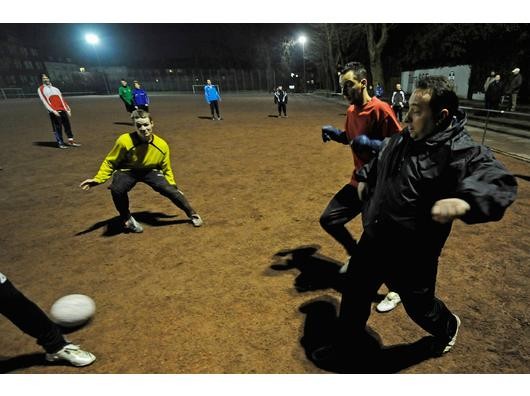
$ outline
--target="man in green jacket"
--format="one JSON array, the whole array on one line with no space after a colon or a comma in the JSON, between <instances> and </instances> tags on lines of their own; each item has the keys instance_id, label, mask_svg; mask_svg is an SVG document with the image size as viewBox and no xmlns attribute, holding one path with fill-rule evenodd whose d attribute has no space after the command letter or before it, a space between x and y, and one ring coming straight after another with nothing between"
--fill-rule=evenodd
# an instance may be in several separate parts
<instances>
[{"instance_id":1,"label":"man in green jacket","mask_svg":"<svg viewBox=\"0 0 530 396\"><path fill-rule=\"evenodd\" d=\"M132 216L129 210L129 203L128 192L139 182L144 182L162 195L168 198L178 207L184 211L194 226L199 228L203 223L202 219L191 206L182 192L177 187L171 167L169 146L163 139L152 133L154 123L149 113L141 109L132 111L131 117L136 128L135 132L122 134L116 141L114 146L102 163L98 172L94 178L84 180L80 185L83 190L87 190L94 186L102 184L112 176L112 182L110 189L115 206L119 213L126 231L138 233L142 232L143 228Z\"/></svg>"},{"instance_id":2,"label":"man in green jacket","mask_svg":"<svg viewBox=\"0 0 530 396\"><path fill-rule=\"evenodd\" d=\"M125 79L121 79L121 85L119 88L119 94L120 98L124 103L127 112L131 113L131 112L135 110L135 105L134 107L133 101L132 90Z\"/></svg>"}]
</instances>

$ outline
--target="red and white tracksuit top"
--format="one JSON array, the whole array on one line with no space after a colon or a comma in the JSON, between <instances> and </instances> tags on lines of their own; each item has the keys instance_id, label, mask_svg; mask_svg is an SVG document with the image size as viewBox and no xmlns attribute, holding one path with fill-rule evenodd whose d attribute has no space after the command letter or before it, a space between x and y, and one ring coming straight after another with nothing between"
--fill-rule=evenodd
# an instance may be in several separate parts
<instances>
[{"instance_id":1,"label":"red and white tracksuit top","mask_svg":"<svg viewBox=\"0 0 530 396\"><path fill-rule=\"evenodd\" d=\"M46 85L42 84L38 89L38 93L41 100L46 108L49 112L58 111L70 111L70 108L62 96L61 91L57 88L51 85Z\"/></svg>"}]
</instances>

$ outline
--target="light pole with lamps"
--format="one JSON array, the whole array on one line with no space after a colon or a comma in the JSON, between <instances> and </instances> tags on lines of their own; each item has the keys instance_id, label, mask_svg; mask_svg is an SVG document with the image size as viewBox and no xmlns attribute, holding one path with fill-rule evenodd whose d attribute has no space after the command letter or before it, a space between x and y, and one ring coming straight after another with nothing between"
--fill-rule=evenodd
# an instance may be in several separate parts
<instances>
[{"instance_id":1,"label":"light pole with lamps","mask_svg":"<svg viewBox=\"0 0 530 396\"><path fill-rule=\"evenodd\" d=\"M301 35L300 37L299 35L298 41L302 46L302 50L303 70L303 88L304 94L306 91L306 80L305 61L305 56L304 54L305 44L307 40L307 37L303 35Z\"/></svg>"},{"instance_id":2,"label":"light pole with lamps","mask_svg":"<svg viewBox=\"0 0 530 396\"><path fill-rule=\"evenodd\" d=\"M97 48L98 43L99 44L100 40L98 36L92 33L89 33L85 35L85 39L88 44L92 45L93 48L96 55L96 57L98 64L102 71L105 88L108 96L110 94L110 90L108 84L106 76L106 74L103 70L98 53Z\"/></svg>"}]
</instances>

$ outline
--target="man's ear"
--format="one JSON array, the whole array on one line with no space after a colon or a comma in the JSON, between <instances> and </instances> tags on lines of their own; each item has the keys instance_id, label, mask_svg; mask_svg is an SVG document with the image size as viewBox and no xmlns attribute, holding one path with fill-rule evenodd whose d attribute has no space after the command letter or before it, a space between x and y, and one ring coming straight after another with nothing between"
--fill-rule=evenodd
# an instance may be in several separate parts
<instances>
[{"instance_id":1,"label":"man's ear","mask_svg":"<svg viewBox=\"0 0 530 396\"><path fill-rule=\"evenodd\" d=\"M443 122L444 121L449 117L449 110L444 108L444 109L441 110L439 114L439 120Z\"/></svg>"},{"instance_id":2,"label":"man's ear","mask_svg":"<svg viewBox=\"0 0 530 396\"><path fill-rule=\"evenodd\" d=\"M361 79L360 83L364 86L362 87L366 87L367 85L367 79Z\"/></svg>"}]
</instances>

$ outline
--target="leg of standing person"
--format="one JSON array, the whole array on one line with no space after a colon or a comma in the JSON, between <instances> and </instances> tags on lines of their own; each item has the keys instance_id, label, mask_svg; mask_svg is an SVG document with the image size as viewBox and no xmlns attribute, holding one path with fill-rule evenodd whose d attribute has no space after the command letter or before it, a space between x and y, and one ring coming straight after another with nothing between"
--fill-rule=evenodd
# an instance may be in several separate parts
<instances>
[{"instance_id":1,"label":"leg of standing person","mask_svg":"<svg viewBox=\"0 0 530 396\"><path fill-rule=\"evenodd\" d=\"M212 119L213 120L215 120L215 104L214 102L216 101L210 101L210 103L209 103Z\"/></svg>"},{"instance_id":2,"label":"leg of standing person","mask_svg":"<svg viewBox=\"0 0 530 396\"><path fill-rule=\"evenodd\" d=\"M278 102L277 107L278 105L278 118L280 118L282 114L282 106L281 102Z\"/></svg>"},{"instance_id":3,"label":"leg of standing person","mask_svg":"<svg viewBox=\"0 0 530 396\"><path fill-rule=\"evenodd\" d=\"M286 103L283 103L281 104L284 116L287 117L286 110Z\"/></svg>"},{"instance_id":4,"label":"leg of standing person","mask_svg":"<svg viewBox=\"0 0 530 396\"><path fill-rule=\"evenodd\" d=\"M54 114L50 112L49 114L56 141L59 148L67 148L67 147L64 143L63 137L62 134L62 126L60 121L60 117L59 117Z\"/></svg>"},{"instance_id":5,"label":"leg of standing person","mask_svg":"<svg viewBox=\"0 0 530 396\"><path fill-rule=\"evenodd\" d=\"M511 107L510 111L515 112L516 110L517 102L517 98L518 94L516 93L512 93L511 96Z\"/></svg>"},{"instance_id":6,"label":"leg of standing person","mask_svg":"<svg viewBox=\"0 0 530 396\"><path fill-rule=\"evenodd\" d=\"M68 144L69 146L78 147L81 145L80 144L75 142L73 134L71 129L70 118L67 113L68 112L62 111L58 112L60 113L61 122L64 127L64 129L68 139Z\"/></svg>"},{"instance_id":7,"label":"leg of standing person","mask_svg":"<svg viewBox=\"0 0 530 396\"><path fill-rule=\"evenodd\" d=\"M171 200L173 204L185 212L189 219L193 222L194 226L198 226L202 225L202 220L199 225L194 219L200 219L200 217L197 213L191 206L183 193L179 190L177 186L170 185L160 170L152 170L145 174L141 181L147 184L157 192Z\"/></svg>"},{"instance_id":8,"label":"leg of standing person","mask_svg":"<svg viewBox=\"0 0 530 396\"><path fill-rule=\"evenodd\" d=\"M356 242L350 233L346 228L345 225L359 214L362 208L362 203L358 197L356 188L350 184L347 184L338 192L334 196L320 217L320 223L323 229L345 248L349 256L354 254L356 246Z\"/></svg>"},{"instance_id":9,"label":"leg of standing person","mask_svg":"<svg viewBox=\"0 0 530 396\"><path fill-rule=\"evenodd\" d=\"M217 115L217 119L220 120L221 118L219 108L219 104L217 100L215 100L214 103L214 107Z\"/></svg>"}]
</instances>

